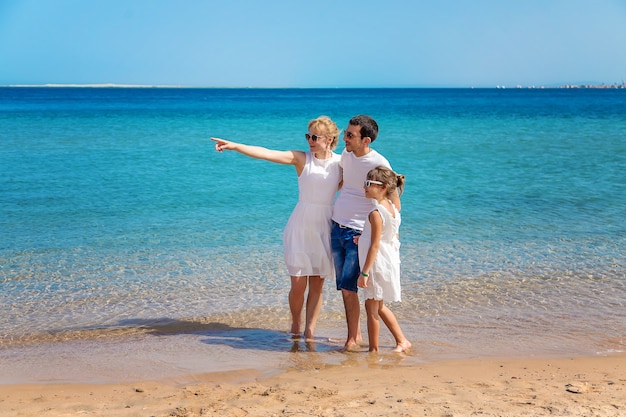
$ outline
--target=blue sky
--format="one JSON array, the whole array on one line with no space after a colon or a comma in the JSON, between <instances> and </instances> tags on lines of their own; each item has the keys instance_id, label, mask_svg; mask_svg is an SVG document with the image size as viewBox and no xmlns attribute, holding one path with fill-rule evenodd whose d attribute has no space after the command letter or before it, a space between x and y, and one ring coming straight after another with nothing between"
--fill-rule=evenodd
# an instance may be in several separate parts
<instances>
[{"instance_id":1,"label":"blue sky","mask_svg":"<svg viewBox=\"0 0 626 417\"><path fill-rule=\"evenodd\" d=\"M102 83L223 87L473 87L557 85L567 83L620 83L626 79L626 0L325 0L313 1L289 0L0 0L0 84L98 84Z\"/></svg>"}]
</instances>

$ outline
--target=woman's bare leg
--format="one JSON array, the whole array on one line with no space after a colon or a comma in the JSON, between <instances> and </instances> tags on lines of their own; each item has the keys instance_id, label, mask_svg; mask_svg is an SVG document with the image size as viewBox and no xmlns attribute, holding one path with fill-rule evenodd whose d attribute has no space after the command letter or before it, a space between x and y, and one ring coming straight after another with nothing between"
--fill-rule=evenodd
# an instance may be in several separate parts
<instances>
[{"instance_id":1,"label":"woman's bare leg","mask_svg":"<svg viewBox=\"0 0 626 417\"><path fill-rule=\"evenodd\" d=\"M305 339L310 340L314 339L314 333L316 325L323 303L323 291L324 279L319 276L310 276L308 279L308 293L306 303L306 316L305 331L304 335Z\"/></svg>"},{"instance_id":2,"label":"woman's bare leg","mask_svg":"<svg viewBox=\"0 0 626 417\"><path fill-rule=\"evenodd\" d=\"M291 288L289 294L289 304L292 317L292 321L291 332L292 336L299 336L300 334L302 310L303 309L305 292L307 285L307 276L291 276Z\"/></svg>"}]
</instances>

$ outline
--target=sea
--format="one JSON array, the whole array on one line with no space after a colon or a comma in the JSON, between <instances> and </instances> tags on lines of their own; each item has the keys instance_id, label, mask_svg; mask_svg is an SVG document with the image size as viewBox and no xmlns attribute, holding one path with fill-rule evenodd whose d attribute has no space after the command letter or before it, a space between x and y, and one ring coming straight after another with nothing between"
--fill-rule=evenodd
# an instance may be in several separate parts
<instances>
[{"instance_id":1,"label":"sea","mask_svg":"<svg viewBox=\"0 0 626 417\"><path fill-rule=\"evenodd\" d=\"M293 367L307 371L326 366L401 366L449 358L560 357L618 354L626 350L626 89L557 88L425 89L96 88L0 87L0 384L110 381L152 379L186 381L211 375L217 380L266 375ZM307 122L323 114L331 117L342 129L357 114L371 115L381 128L373 145L407 181L402 199L401 254L402 302L389 304L414 348L407 354L392 354L393 339L383 325L380 355L342 351L346 333L343 305L332 278L326 280L323 306L314 341L291 340L287 298L290 282L282 257L282 231L298 197L295 168L252 159L235 152L216 153L211 136L279 150L306 150ZM366 340L364 309L360 318Z\"/></svg>"}]
</instances>

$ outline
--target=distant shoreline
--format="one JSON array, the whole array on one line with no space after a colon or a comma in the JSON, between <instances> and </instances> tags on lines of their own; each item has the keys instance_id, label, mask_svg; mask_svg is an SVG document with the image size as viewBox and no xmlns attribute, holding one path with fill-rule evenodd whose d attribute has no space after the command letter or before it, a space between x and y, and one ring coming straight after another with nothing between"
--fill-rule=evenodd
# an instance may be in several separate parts
<instances>
[{"instance_id":1,"label":"distant shoreline","mask_svg":"<svg viewBox=\"0 0 626 417\"><path fill-rule=\"evenodd\" d=\"M20 88L194 88L192 87L186 87L170 85L152 85L130 84L120 84L107 83L103 84L15 84L5 85L1 87Z\"/></svg>"},{"instance_id":2,"label":"distant shoreline","mask_svg":"<svg viewBox=\"0 0 626 417\"><path fill-rule=\"evenodd\" d=\"M555 86L526 86L518 85L511 87L504 85L498 85L494 87L475 87L471 86L465 87L243 87L197 86L171 85L153 85L105 83L97 84L16 84L0 85L0 88L112 88L129 89L133 88L144 89L626 89L626 81L620 84L616 83L612 84L566 84Z\"/></svg>"}]
</instances>

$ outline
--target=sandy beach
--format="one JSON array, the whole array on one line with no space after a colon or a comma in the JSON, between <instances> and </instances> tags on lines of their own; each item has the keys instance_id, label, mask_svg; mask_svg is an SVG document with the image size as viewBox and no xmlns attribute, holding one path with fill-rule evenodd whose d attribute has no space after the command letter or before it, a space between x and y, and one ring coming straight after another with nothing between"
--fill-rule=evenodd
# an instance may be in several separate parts
<instances>
[{"instance_id":1,"label":"sandy beach","mask_svg":"<svg viewBox=\"0 0 626 417\"><path fill-rule=\"evenodd\" d=\"M190 376L189 382L182 384L171 381L141 381L110 384L62 384L6 385L1 387L0 416L173 416L177 417L210 416L434 416L443 417L476 416L626 416L626 356L622 354L602 357L439 360L411 366L382 364L379 357L358 353L359 357L339 365L304 364L270 376L247 373L218 373Z\"/></svg>"}]
</instances>

